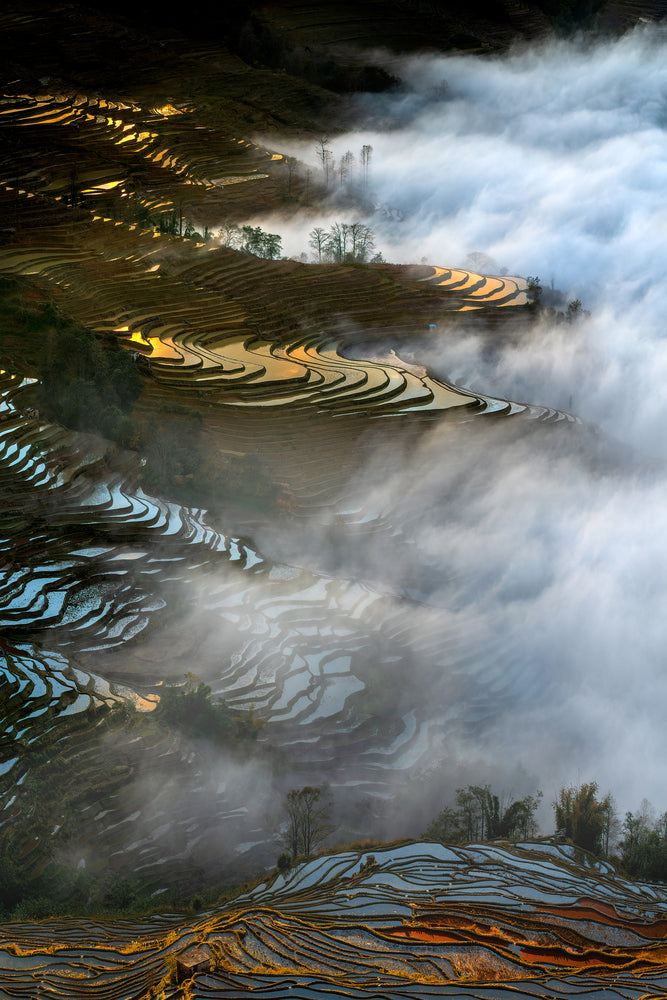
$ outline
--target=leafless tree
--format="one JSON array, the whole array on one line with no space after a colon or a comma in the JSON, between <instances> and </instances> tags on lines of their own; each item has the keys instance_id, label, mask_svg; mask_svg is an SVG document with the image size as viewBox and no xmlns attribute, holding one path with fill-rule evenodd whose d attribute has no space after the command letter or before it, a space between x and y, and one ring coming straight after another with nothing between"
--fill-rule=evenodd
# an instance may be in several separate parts
<instances>
[{"instance_id":1,"label":"leafless tree","mask_svg":"<svg viewBox=\"0 0 667 1000\"><path fill-rule=\"evenodd\" d=\"M298 790L293 788L286 796L285 807L287 815L287 826L283 840L293 859L303 855L309 857L315 849L334 829L331 822L331 799L327 788L306 786Z\"/></svg>"},{"instance_id":2,"label":"leafless tree","mask_svg":"<svg viewBox=\"0 0 667 1000\"><path fill-rule=\"evenodd\" d=\"M345 261L347 256L349 235L349 225L346 223L340 223L336 222L331 227L327 247L328 253L332 260L339 263Z\"/></svg>"},{"instance_id":3,"label":"leafless tree","mask_svg":"<svg viewBox=\"0 0 667 1000\"><path fill-rule=\"evenodd\" d=\"M354 158L352 152L348 150L340 159L338 168L340 184L340 187L344 187L349 180L352 170Z\"/></svg>"},{"instance_id":4,"label":"leafless tree","mask_svg":"<svg viewBox=\"0 0 667 1000\"><path fill-rule=\"evenodd\" d=\"M349 252L351 255L352 260L360 262L366 261L375 246L375 239L372 230L367 226L358 222L356 222L348 225Z\"/></svg>"},{"instance_id":5,"label":"leafless tree","mask_svg":"<svg viewBox=\"0 0 667 1000\"><path fill-rule=\"evenodd\" d=\"M322 263L323 257L326 257L329 240L329 234L321 227L315 227L309 234L309 245L317 255L319 263Z\"/></svg>"},{"instance_id":6,"label":"leafless tree","mask_svg":"<svg viewBox=\"0 0 667 1000\"><path fill-rule=\"evenodd\" d=\"M287 172L288 179L287 190L288 197L291 196L292 181L292 177L298 163L297 159L295 157L287 156L284 158L284 162Z\"/></svg>"},{"instance_id":7,"label":"leafless tree","mask_svg":"<svg viewBox=\"0 0 667 1000\"><path fill-rule=\"evenodd\" d=\"M317 153L321 163L326 186L329 187L329 179L334 167L334 159L332 150L327 148L328 136L321 136L316 145Z\"/></svg>"},{"instance_id":8,"label":"leafless tree","mask_svg":"<svg viewBox=\"0 0 667 1000\"><path fill-rule=\"evenodd\" d=\"M220 241L220 245L234 249L240 249L243 239L240 228L235 223L225 222L219 229L217 237Z\"/></svg>"},{"instance_id":9,"label":"leafless tree","mask_svg":"<svg viewBox=\"0 0 667 1000\"><path fill-rule=\"evenodd\" d=\"M364 190L368 187L369 172L370 166L370 162L373 150L372 146L369 144L363 144L360 155L362 172L362 178Z\"/></svg>"}]
</instances>

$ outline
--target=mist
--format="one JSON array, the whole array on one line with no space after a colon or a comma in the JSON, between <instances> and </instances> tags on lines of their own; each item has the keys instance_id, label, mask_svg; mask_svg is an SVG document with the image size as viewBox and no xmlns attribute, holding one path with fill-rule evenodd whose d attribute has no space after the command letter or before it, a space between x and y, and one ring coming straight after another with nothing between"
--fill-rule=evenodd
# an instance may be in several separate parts
<instances>
[{"instance_id":1,"label":"mist","mask_svg":"<svg viewBox=\"0 0 667 1000\"><path fill-rule=\"evenodd\" d=\"M378 447L348 491L370 516L384 519L409 540L427 583L423 599L440 613L440 627L467 637L478 693L488 693L477 723L456 731L442 782L456 784L456 776L520 772L538 778L548 804L562 783L594 779L615 794L621 810L635 808L644 794L664 810L665 607L667 596L666 348L662 288L665 261L667 162L667 68L664 29L644 25L617 40L553 42L491 58L421 56L391 63L405 84L399 92L358 99L363 126L328 143L337 157L368 142L374 148L368 197L376 212L364 215L388 261L465 266L470 253L488 254L496 273L536 275L567 299L580 298L590 315L569 326L542 315L531 328L503 337L471 321L395 346L445 380L494 396L573 411L582 422L578 430L560 431L477 418L467 425L437 425L409 452L390 441ZM410 585L386 535L369 533L362 546L335 546L339 567L401 589ZM313 564L331 556L318 524L289 539L291 559ZM298 217L281 228L288 252L303 252L311 226L346 216L341 204L320 222ZM428 702L426 679L412 674L415 701ZM285 145L317 170L314 148ZM424 623L423 611L414 611L415 642Z\"/></svg>"},{"instance_id":2,"label":"mist","mask_svg":"<svg viewBox=\"0 0 667 1000\"><path fill-rule=\"evenodd\" d=\"M278 850L283 796L291 786L330 783L341 837L418 835L461 784L490 782L499 794L522 796L543 788L542 828L554 830L549 804L563 783L594 780L614 794L622 813L647 797L664 810L665 607L667 595L666 349L662 287L664 265L667 93L663 32L649 26L612 42L554 42L492 58L420 56L400 61L401 90L357 99L358 128L329 142L337 156L373 145L367 189L332 190L324 212L246 220L282 235L287 252L304 252L312 227L360 217L375 230L377 245L389 261L464 266L484 255L492 272L536 276L564 303L578 297L590 314L568 324L540 311L494 327L470 313L398 343L374 343L371 350L385 356L393 350L441 379L482 394L528 404L520 417L454 414L431 421L395 416L351 424L323 415L338 449L322 453L322 435L304 432L281 448L258 430L253 459L240 475L280 483L297 498L292 516L277 508L232 531L235 540L204 568L195 544L178 583L170 560L135 577L155 602L155 624L132 648L130 678L177 679L192 667L217 697L264 718L268 758L237 760L225 751L184 750L182 767L167 761L153 802L154 772L139 767L124 802L134 819L134 850L172 857L192 853L233 867L272 860ZM128 682L128 653L122 648L104 653L104 675ZM271 145L318 169L314 144L281 143L273 135ZM348 346L366 336L346 323L343 301L324 335L344 334ZM160 547L162 527L138 529L132 545ZM542 423L540 406L571 411L579 422ZM293 426L312 432L314 415L302 408ZM221 822L230 833L224 851L216 846ZM230 533L222 507L215 528ZM95 648L88 666L100 669ZM213 444L207 460L220 461Z\"/></svg>"},{"instance_id":3,"label":"mist","mask_svg":"<svg viewBox=\"0 0 667 1000\"><path fill-rule=\"evenodd\" d=\"M643 26L617 40L552 42L493 58L419 56L391 62L404 84L399 93L359 97L357 110L364 126L328 142L337 159L348 149L356 155L365 142L373 146L367 199L376 209L372 222L386 257L393 262L426 262L464 266L469 252L485 252L511 273L538 274L570 295L584 295L589 306L608 299L609 290L618 285L623 301L648 291L667 227L667 211L656 199L664 189L666 170L664 129L667 118L667 68L664 62L665 29ZM307 232L313 220L296 220L284 233L284 243L291 254L307 249ZM314 144L284 144L288 149L321 173ZM388 217L392 209L401 214L400 223Z\"/></svg>"}]
</instances>

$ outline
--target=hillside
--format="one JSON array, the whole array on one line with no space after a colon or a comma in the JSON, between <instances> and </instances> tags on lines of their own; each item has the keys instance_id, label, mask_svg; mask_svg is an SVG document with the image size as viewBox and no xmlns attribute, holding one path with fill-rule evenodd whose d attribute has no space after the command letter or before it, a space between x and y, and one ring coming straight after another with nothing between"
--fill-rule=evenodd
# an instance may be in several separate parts
<instances>
[{"instance_id":1,"label":"hillside","mask_svg":"<svg viewBox=\"0 0 667 1000\"><path fill-rule=\"evenodd\" d=\"M60 921L44 924L12 924L0 931L0 952L5 966L2 985L8 996L31 995L38 977L43 995L142 997L236 998L248 995L314 998L330 996L442 997L523 997L568 995L573 992L596 996L627 998L663 995L666 987L664 897L648 885L627 883L608 866L551 844L530 843L513 847L480 845L454 849L426 843L383 849L371 855L355 852L326 855L266 881L223 905L184 920L171 915L121 923ZM173 986L176 976L185 977L183 989Z\"/></svg>"},{"instance_id":2,"label":"hillside","mask_svg":"<svg viewBox=\"0 0 667 1000\"><path fill-rule=\"evenodd\" d=\"M533 788L531 736L514 761L502 726L518 730L554 696L521 632L529 600L550 600L549 581L533 588L530 566L550 563L549 550L495 526L497 511L558 539L546 467L561 484L583 472L608 481L635 461L565 403L458 380L448 366L474 346L481 362L539 347L544 334L576 340L583 307L533 278L446 256L398 265L365 251L282 255L261 239L298 217L314 227L335 210L347 228L381 216L365 176L330 189L326 157L319 171L289 151L367 124L349 94L398 95L402 55L426 48L482 56L580 23L616 27L663 14L658 5L477 3L464 14L447 4L396 1L388 4L239 3L232 15L205 3L195 24L156 16L152 5L10 3L0 17L0 707L0 996L103 996L124 998L264 995L410 996L590 993L632 998L665 993L663 890L625 881L608 865L551 844L449 848L431 844L325 856L273 875L284 841L284 799L296 786L330 787L336 829L328 843L419 834L446 789L480 772ZM172 960L194 945L205 945L216 966L177 993ZM43 918L55 912L123 914L134 907L165 911L144 919ZM222 903L211 901L264 871L266 881ZM486 594L501 594L503 614L484 605ZM259 231L262 257L249 247Z\"/></svg>"}]
</instances>

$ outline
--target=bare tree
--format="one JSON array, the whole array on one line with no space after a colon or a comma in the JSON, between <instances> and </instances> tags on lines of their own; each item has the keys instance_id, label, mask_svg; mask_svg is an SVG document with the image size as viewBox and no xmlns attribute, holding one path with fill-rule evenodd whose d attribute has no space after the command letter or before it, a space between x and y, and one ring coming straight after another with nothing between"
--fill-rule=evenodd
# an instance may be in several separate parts
<instances>
[{"instance_id":1,"label":"bare tree","mask_svg":"<svg viewBox=\"0 0 667 1000\"><path fill-rule=\"evenodd\" d=\"M329 187L329 179L334 167L334 159L332 150L327 148L328 136L321 136L316 145L316 150L321 163L326 186Z\"/></svg>"},{"instance_id":2,"label":"bare tree","mask_svg":"<svg viewBox=\"0 0 667 1000\"><path fill-rule=\"evenodd\" d=\"M283 837L284 844L291 854L293 859L302 855L309 857L315 849L333 830L330 814L332 804L328 789L319 787L305 786L300 789L293 789L286 795L285 808L287 815L287 829Z\"/></svg>"},{"instance_id":3,"label":"bare tree","mask_svg":"<svg viewBox=\"0 0 667 1000\"><path fill-rule=\"evenodd\" d=\"M351 174L354 158L352 152L348 150L340 159L338 170L339 171L340 187L343 187L349 179Z\"/></svg>"},{"instance_id":4,"label":"bare tree","mask_svg":"<svg viewBox=\"0 0 667 1000\"><path fill-rule=\"evenodd\" d=\"M362 147L360 156L361 162L363 187L366 189L368 185L370 162L373 150L372 146L369 144L364 144Z\"/></svg>"},{"instance_id":5,"label":"bare tree","mask_svg":"<svg viewBox=\"0 0 667 1000\"><path fill-rule=\"evenodd\" d=\"M361 223L357 222L348 225L348 234L350 246L349 252L353 260L359 262L363 262L367 260L370 253L375 247L375 239L372 230L367 226Z\"/></svg>"},{"instance_id":6,"label":"bare tree","mask_svg":"<svg viewBox=\"0 0 667 1000\"><path fill-rule=\"evenodd\" d=\"M295 157L287 156L284 158L284 162L287 172L288 179L287 190L288 197L291 196L292 181L292 177L298 163L297 159Z\"/></svg>"},{"instance_id":7,"label":"bare tree","mask_svg":"<svg viewBox=\"0 0 667 1000\"><path fill-rule=\"evenodd\" d=\"M225 246L234 249L240 249L243 239L240 228L235 223L229 222L225 222L219 229L217 237L221 246Z\"/></svg>"},{"instance_id":8,"label":"bare tree","mask_svg":"<svg viewBox=\"0 0 667 1000\"><path fill-rule=\"evenodd\" d=\"M332 260L339 263L346 261L348 247L349 233L349 224L335 222L330 229L327 250Z\"/></svg>"},{"instance_id":9,"label":"bare tree","mask_svg":"<svg viewBox=\"0 0 667 1000\"><path fill-rule=\"evenodd\" d=\"M326 257L329 240L329 234L321 227L315 227L309 234L309 245L317 255L319 263L322 263L323 257Z\"/></svg>"}]
</instances>

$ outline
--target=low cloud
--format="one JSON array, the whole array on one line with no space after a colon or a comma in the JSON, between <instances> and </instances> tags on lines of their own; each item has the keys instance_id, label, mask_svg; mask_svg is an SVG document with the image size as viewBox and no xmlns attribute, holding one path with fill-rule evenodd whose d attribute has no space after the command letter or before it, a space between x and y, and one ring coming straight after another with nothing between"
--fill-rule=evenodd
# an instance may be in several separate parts
<instances>
[{"instance_id":1,"label":"low cloud","mask_svg":"<svg viewBox=\"0 0 667 1000\"><path fill-rule=\"evenodd\" d=\"M414 613L413 649L419 649L420 629L436 626L467 646L468 681L457 680L465 724L457 733L457 767L499 763L538 776L549 799L563 781L594 778L614 792L622 808L634 808L643 794L665 808L663 782L667 576L667 472L665 450L667 353L662 289L667 212L663 205L667 170L667 71L664 29L647 25L616 40L553 42L500 57L410 57L400 67L404 90L359 101L367 126L331 142L336 155L372 144L370 201L400 214L400 223L381 210L368 219L388 260L464 266L471 251L487 254L511 274L538 275L569 299L579 297L592 315L570 326L544 319L501 339L481 325L439 329L429 341L409 345L413 356L443 378L494 396L574 411L584 425L561 430L528 421L478 418L465 425L439 425L407 452L393 441L373 450L373 459L349 488L367 509L392 525L395 541L378 531L346 552L344 542L336 550L341 573L346 567L400 591L409 582L396 553L407 537L426 590L426 608ZM315 563L328 557L306 525L291 554ZM291 252L305 249L312 218L294 221L286 239ZM430 670L413 674L415 703L429 703ZM317 166L313 149L294 146L291 151Z\"/></svg>"}]
</instances>

